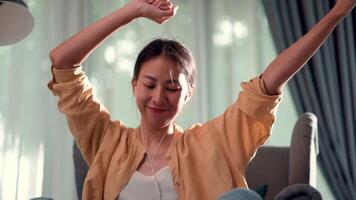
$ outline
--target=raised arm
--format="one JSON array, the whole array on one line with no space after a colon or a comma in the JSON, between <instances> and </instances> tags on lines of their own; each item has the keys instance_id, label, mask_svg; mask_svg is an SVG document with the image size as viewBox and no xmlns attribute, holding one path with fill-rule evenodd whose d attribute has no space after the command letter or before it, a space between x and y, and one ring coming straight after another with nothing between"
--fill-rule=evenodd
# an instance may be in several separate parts
<instances>
[{"instance_id":1,"label":"raised arm","mask_svg":"<svg viewBox=\"0 0 356 200\"><path fill-rule=\"evenodd\" d=\"M270 94L274 94L278 93L293 75L302 68L305 64L315 53L324 42L340 21L351 12L354 7L356 3L356 0L338 0L335 6L330 10L328 14L321 19L311 30L296 42L284 51L275 59L271 63L262 74L262 79L264 80L267 91Z\"/></svg>"},{"instance_id":2,"label":"raised arm","mask_svg":"<svg viewBox=\"0 0 356 200\"><path fill-rule=\"evenodd\" d=\"M77 33L61 44L50 52L50 56L53 67L65 69L66 68L72 68L81 64L100 43L106 38L122 26L139 17L144 17L162 24L175 14L176 7L171 4L169 0L131 0L128 4L101 19Z\"/></svg>"}]
</instances>

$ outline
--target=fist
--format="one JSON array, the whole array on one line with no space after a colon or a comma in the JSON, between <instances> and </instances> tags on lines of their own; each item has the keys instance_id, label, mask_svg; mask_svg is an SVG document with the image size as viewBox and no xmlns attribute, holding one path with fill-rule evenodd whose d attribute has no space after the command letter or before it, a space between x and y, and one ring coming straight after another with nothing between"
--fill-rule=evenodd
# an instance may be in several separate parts
<instances>
[{"instance_id":1,"label":"fist","mask_svg":"<svg viewBox=\"0 0 356 200\"><path fill-rule=\"evenodd\" d=\"M130 3L135 5L138 9L138 13L137 13L139 17L144 17L152 20L160 24L161 24L167 21L172 17L174 16L178 7L173 5L169 0L132 0Z\"/></svg>"}]
</instances>

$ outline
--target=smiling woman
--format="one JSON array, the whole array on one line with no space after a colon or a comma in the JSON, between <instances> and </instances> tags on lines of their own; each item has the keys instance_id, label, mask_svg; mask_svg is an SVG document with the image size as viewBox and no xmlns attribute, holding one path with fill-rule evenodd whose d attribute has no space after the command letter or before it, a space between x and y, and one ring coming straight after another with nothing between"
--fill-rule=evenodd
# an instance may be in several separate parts
<instances>
[{"instance_id":1,"label":"smiling woman","mask_svg":"<svg viewBox=\"0 0 356 200\"><path fill-rule=\"evenodd\" d=\"M145 125L146 129L159 129L168 126L177 120L175 119L185 104L190 100L195 86L195 64L189 50L176 41L156 39L149 44L139 54L135 65L132 83L134 94L136 98L136 102L141 114L141 126L143 126L142 121ZM170 132L172 132L172 127L170 127Z\"/></svg>"},{"instance_id":2,"label":"smiling woman","mask_svg":"<svg viewBox=\"0 0 356 200\"><path fill-rule=\"evenodd\" d=\"M217 199L225 192L237 187L247 188L244 174L244 170L256 151L269 138L276 116L277 109L282 97L281 90L290 77L294 75L313 54L337 24L346 14L345 9L352 9L354 3L343 5L345 1L340 0L335 8L307 34L275 59L262 74L242 83L242 89L236 102L229 106L223 114L203 124L196 124L185 130L176 125L176 118L192 95L195 87L195 64L190 52L178 41L157 39L148 44L140 53L135 66L132 87L138 108L141 114L140 125L136 128L129 128L123 122L112 120L108 111L95 96L91 85L81 64L100 43L119 28L139 17L143 17L161 24L166 22L176 14L177 7L168 0L133 0L122 7L77 33L50 52L53 79L47 85L54 95L59 96L59 110L65 114L72 133L84 157L90 168L84 184L83 199L141 199L146 196L155 199ZM146 176L147 180L141 179L140 174Z\"/></svg>"}]
</instances>

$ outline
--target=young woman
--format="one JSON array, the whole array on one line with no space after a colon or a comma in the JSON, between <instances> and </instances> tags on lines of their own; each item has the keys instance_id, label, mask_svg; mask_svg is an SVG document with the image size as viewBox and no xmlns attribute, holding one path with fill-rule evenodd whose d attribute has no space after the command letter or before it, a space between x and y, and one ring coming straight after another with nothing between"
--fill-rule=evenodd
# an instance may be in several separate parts
<instances>
[{"instance_id":1,"label":"young woman","mask_svg":"<svg viewBox=\"0 0 356 200\"><path fill-rule=\"evenodd\" d=\"M128 4L84 29L70 38L50 52L53 77L48 86L59 99L58 109L66 115L69 126L86 161L90 167L83 189L83 199L129 199L216 199L224 193L234 188L247 188L243 171L256 151L269 137L278 105L281 99L281 90L290 78L300 69L322 44L335 27L354 8L356 0L339 0L329 13L303 37L277 57L261 75L241 84L243 89L235 103L228 107L222 115L203 124L194 125L183 131L175 122L177 116L193 94L195 86L195 68L194 61L189 51L181 43L170 40L155 40L148 44L139 54L135 65L132 88L141 117L140 126L136 128L128 128L120 121L111 120L108 112L96 98L81 65L94 49L107 37L122 26L139 17L144 17L162 24L175 15L177 8L168 0L132 0Z\"/></svg>"}]
</instances>

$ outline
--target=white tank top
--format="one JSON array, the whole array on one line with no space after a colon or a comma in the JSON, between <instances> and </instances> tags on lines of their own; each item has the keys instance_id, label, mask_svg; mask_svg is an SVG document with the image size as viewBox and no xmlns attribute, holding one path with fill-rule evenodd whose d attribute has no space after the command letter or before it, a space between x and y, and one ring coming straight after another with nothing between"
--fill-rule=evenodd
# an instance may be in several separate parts
<instances>
[{"instance_id":1,"label":"white tank top","mask_svg":"<svg viewBox=\"0 0 356 200\"><path fill-rule=\"evenodd\" d=\"M155 200L159 199L159 195L155 181L153 176L147 176L137 171L136 171L131 178L128 183L119 195L118 200ZM162 200L176 200L176 191L175 193L171 172L168 165L158 170L155 175L158 181L162 194Z\"/></svg>"}]
</instances>

